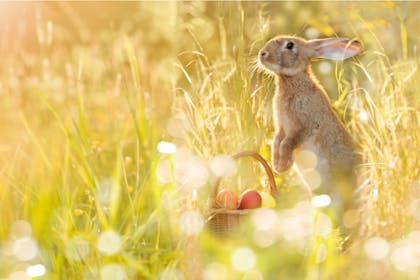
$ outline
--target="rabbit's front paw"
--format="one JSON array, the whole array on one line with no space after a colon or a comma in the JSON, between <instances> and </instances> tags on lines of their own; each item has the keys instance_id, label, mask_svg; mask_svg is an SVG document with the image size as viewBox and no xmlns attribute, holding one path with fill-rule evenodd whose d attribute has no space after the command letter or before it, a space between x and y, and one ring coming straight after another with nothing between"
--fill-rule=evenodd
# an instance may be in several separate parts
<instances>
[{"instance_id":1,"label":"rabbit's front paw","mask_svg":"<svg viewBox=\"0 0 420 280\"><path fill-rule=\"evenodd\" d=\"M286 171L292 166L293 162L291 158L275 157L273 159L273 166L275 170L276 171L280 173L280 172L284 172Z\"/></svg>"}]
</instances>

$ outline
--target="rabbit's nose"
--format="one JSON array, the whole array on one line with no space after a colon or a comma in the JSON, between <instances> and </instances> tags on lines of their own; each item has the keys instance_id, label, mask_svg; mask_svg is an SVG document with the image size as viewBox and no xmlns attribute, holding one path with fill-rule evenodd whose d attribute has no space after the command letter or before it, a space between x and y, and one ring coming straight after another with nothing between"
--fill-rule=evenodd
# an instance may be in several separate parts
<instances>
[{"instance_id":1,"label":"rabbit's nose","mask_svg":"<svg viewBox=\"0 0 420 280\"><path fill-rule=\"evenodd\" d=\"M266 51L260 51L259 55L262 59L263 58L267 57L269 53Z\"/></svg>"}]
</instances>

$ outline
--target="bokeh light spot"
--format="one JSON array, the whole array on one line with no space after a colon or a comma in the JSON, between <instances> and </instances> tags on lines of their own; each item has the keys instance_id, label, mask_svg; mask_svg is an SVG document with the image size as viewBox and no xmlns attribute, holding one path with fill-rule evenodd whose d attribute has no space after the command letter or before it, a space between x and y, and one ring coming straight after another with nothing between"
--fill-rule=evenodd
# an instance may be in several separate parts
<instances>
[{"instance_id":1,"label":"bokeh light spot","mask_svg":"<svg viewBox=\"0 0 420 280\"><path fill-rule=\"evenodd\" d=\"M236 165L235 161L234 160L231 156L225 155L216 155L210 162L210 167L212 171L216 176L221 177L227 176L229 174L233 171Z\"/></svg>"},{"instance_id":2,"label":"bokeh light spot","mask_svg":"<svg viewBox=\"0 0 420 280\"><path fill-rule=\"evenodd\" d=\"M404 271L412 271L420 267L420 231L412 231L403 239L396 241L393 245L394 250L392 251L390 259L392 264L399 270Z\"/></svg>"},{"instance_id":3,"label":"bokeh light spot","mask_svg":"<svg viewBox=\"0 0 420 280\"><path fill-rule=\"evenodd\" d=\"M348 228L352 228L356 226L359 222L360 216L359 218L359 213L361 213L357 210L353 210L353 209L345 212L343 216L343 222L344 226Z\"/></svg>"},{"instance_id":4,"label":"bokeh light spot","mask_svg":"<svg viewBox=\"0 0 420 280\"><path fill-rule=\"evenodd\" d=\"M370 117L369 112L365 110L361 110L357 115L358 119L362 122L366 123L370 121Z\"/></svg>"},{"instance_id":5,"label":"bokeh light spot","mask_svg":"<svg viewBox=\"0 0 420 280\"><path fill-rule=\"evenodd\" d=\"M253 236L254 243L259 247L261 248L265 248L270 246L274 244L276 242L277 236L276 232L272 230L255 230Z\"/></svg>"},{"instance_id":6,"label":"bokeh light spot","mask_svg":"<svg viewBox=\"0 0 420 280\"><path fill-rule=\"evenodd\" d=\"M36 265L29 266L26 270L26 274L31 277L38 277L42 276L46 273L46 269L44 265L40 264L36 264Z\"/></svg>"},{"instance_id":7,"label":"bokeh light spot","mask_svg":"<svg viewBox=\"0 0 420 280\"><path fill-rule=\"evenodd\" d=\"M224 279L228 279L228 272L226 267L220 263L214 262L206 266L206 267L202 273L201 275L202 279L203 280L211 280L218 279L222 280Z\"/></svg>"},{"instance_id":8,"label":"bokeh light spot","mask_svg":"<svg viewBox=\"0 0 420 280\"><path fill-rule=\"evenodd\" d=\"M111 195L112 189L113 179L109 178L105 178L101 180L100 180L96 188L96 198L101 204L105 206L109 205L111 199Z\"/></svg>"},{"instance_id":9,"label":"bokeh light spot","mask_svg":"<svg viewBox=\"0 0 420 280\"><path fill-rule=\"evenodd\" d=\"M103 266L100 271L101 279L102 280L122 280L127 278L126 272L122 266L118 264L110 264Z\"/></svg>"},{"instance_id":10,"label":"bokeh light spot","mask_svg":"<svg viewBox=\"0 0 420 280\"><path fill-rule=\"evenodd\" d=\"M173 137L178 138L182 138L187 131L190 130L190 126L188 121L184 114L179 114L175 115L171 118L171 120L170 118L166 125L166 128L169 134Z\"/></svg>"},{"instance_id":11,"label":"bokeh light spot","mask_svg":"<svg viewBox=\"0 0 420 280\"><path fill-rule=\"evenodd\" d=\"M87 240L80 236L75 236L65 243L65 250L64 252L66 257L71 260L76 261L81 261L88 255L89 251L89 244Z\"/></svg>"},{"instance_id":12,"label":"bokeh light spot","mask_svg":"<svg viewBox=\"0 0 420 280\"><path fill-rule=\"evenodd\" d=\"M16 271L12 272L8 277L7 280L25 280L30 279L26 273L25 271Z\"/></svg>"},{"instance_id":13,"label":"bokeh light spot","mask_svg":"<svg viewBox=\"0 0 420 280\"><path fill-rule=\"evenodd\" d=\"M240 271L245 271L250 269L254 267L256 263L256 256L255 254L250 248L246 247L242 247L237 249L232 253L231 258L231 262L234 268Z\"/></svg>"},{"instance_id":14,"label":"bokeh light spot","mask_svg":"<svg viewBox=\"0 0 420 280\"><path fill-rule=\"evenodd\" d=\"M157 148L158 152L162 153L163 154L174 154L176 150L176 145L172 143L166 141L162 141L158 143Z\"/></svg>"},{"instance_id":15,"label":"bokeh light spot","mask_svg":"<svg viewBox=\"0 0 420 280\"><path fill-rule=\"evenodd\" d=\"M162 206L164 209L171 210L176 207L175 198L176 200L174 193L166 190L162 192L161 200Z\"/></svg>"},{"instance_id":16,"label":"bokeh light spot","mask_svg":"<svg viewBox=\"0 0 420 280\"><path fill-rule=\"evenodd\" d=\"M414 243L415 244L420 244L420 230L416 230L411 232L407 235L407 239Z\"/></svg>"},{"instance_id":17,"label":"bokeh light spot","mask_svg":"<svg viewBox=\"0 0 420 280\"><path fill-rule=\"evenodd\" d=\"M158 276L158 280L165 280L169 279L174 280L184 280L184 277L182 273L176 269L172 268L165 268L164 270L160 272Z\"/></svg>"},{"instance_id":18,"label":"bokeh light spot","mask_svg":"<svg viewBox=\"0 0 420 280\"><path fill-rule=\"evenodd\" d=\"M25 237L30 237L32 234L32 228L29 222L28 222L24 220L18 220L14 222L11 227L11 233L14 237L18 238Z\"/></svg>"},{"instance_id":19,"label":"bokeh light spot","mask_svg":"<svg viewBox=\"0 0 420 280\"><path fill-rule=\"evenodd\" d=\"M27 237L23 237L14 241L12 249L13 253L16 257L17 258L22 261L27 261L31 260L37 256L38 251L38 247L36 243L33 239Z\"/></svg>"},{"instance_id":20,"label":"bokeh light spot","mask_svg":"<svg viewBox=\"0 0 420 280\"><path fill-rule=\"evenodd\" d=\"M259 208L254 211L252 216L252 220L254 225L256 229L261 230L268 230L273 228L277 221L277 216L275 211L271 209L267 208Z\"/></svg>"},{"instance_id":21,"label":"bokeh light spot","mask_svg":"<svg viewBox=\"0 0 420 280\"><path fill-rule=\"evenodd\" d=\"M318 30L319 29L317 29L313 27L310 27L306 29L305 33L305 37L309 39L314 39L318 38L320 34Z\"/></svg>"},{"instance_id":22,"label":"bokeh light spot","mask_svg":"<svg viewBox=\"0 0 420 280\"><path fill-rule=\"evenodd\" d=\"M185 212L181 214L179 224L180 222L180 230L188 236L193 235L200 233L204 226L204 220L202 216L199 212L195 211L185 211Z\"/></svg>"},{"instance_id":23,"label":"bokeh light spot","mask_svg":"<svg viewBox=\"0 0 420 280\"><path fill-rule=\"evenodd\" d=\"M323 61L319 63L318 68L320 72L320 73L325 74L329 74L331 71L332 70L331 63L326 61Z\"/></svg>"},{"instance_id":24,"label":"bokeh light spot","mask_svg":"<svg viewBox=\"0 0 420 280\"><path fill-rule=\"evenodd\" d=\"M322 179L321 176L317 170L313 169L309 170L307 170L303 172L303 175L310 188L313 190L317 189L321 184L322 183Z\"/></svg>"},{"instance_id":25,"label":"bokeh light spot","mask_svg":"<svg viewBox=\"0 0 420 280\"><path fill-rule=\"evenodd\" d=\"M97 246L100 252L101 252L106 255L112 255L118 253L121 249L121 238L119 234L112 230L110 230L102 232L98 239Z\"/></svg>"},{"instance_id":26,"label":"bokeh light spot","mask_svg":"<svg viewBox=\"0 0 420 280\"><path fill-rule=\"evenodd\" d=\"M316 207L325 207L330 205L331 204L331 200L330 196L326 194L321 194L323 195L314 196L311 201L313 206Z\"/></svg>"},{"instance_id":27,"label":"bokeh light spot","mask_svg":"<svg viewBox=\"0 0 420 280\"><path fill-rule=\"evenodd\" d=\"M376 260L380 260L385 258L388 254L390 249L390 245L389 244L385 239L378 237L373 237L365 241L364 246L364 251L366 255L369 259Z\"/></svg>"},{"instance_id":28,"label":"bokeh light spot","mask_svg":"<svg viewBox=\"0 0 420 280\"><path fill-rule=\"evenodd\" d=\"M418 221L420 221L420 199L416 199L412 201L411 202L409 206L409 211L412 216Z\"/></svg>"},{"instance_id":29,"label":"bokeh light spot","mask_svg":"<svg viewBox=\"0 0 420 280\"><path fill-rule=\"evenodd\" d=\"M414 257L412 251L409 247L399 247L392 251L391 260L392 263L397 269L402 270L407 270L416 265L414 262Z\"/></svg>"},{"instance_id":30,"label":"bokeh light spot","mask_svg":"<svg viewBox=\"0 0 420 280\"><path fill-rule=\"evenodd\" d=\"M308 150L302 150L295 153L295 161L299 168L303 170L308 169L313 169L317 167L318 161L317 156L312 151Z\"/></svg>"},{"instance_id":31,"label":"bokeh light spot","mask_svg":"<svg viewBox=\"0 0 420 280\"><path fill-rule=\"evenodd\" d=\"M317 253L316 258L316 262L317 264L321 263L325 261L327 256L327 249L326 245L322 243L319 247Z\"/></svg>"},{"instance_id":32,"label":"bokeh light spot","mask_svg":"<svg viewBox=\"0 0 420 280\"><path fill-rule=\"evenodd\" d=\"M312 208L310 203L306 201L303 201L296 204L294 208L284 211L280 214L278 226L278 230L285 240L289 241L293 241L296 245L300 246L304 243L306 238L312 234L313 230L313 215Z\"/></svg>"},{"instance_id":33,"label":"bokeh light spot","mask_svg":"<svg viewBox=\"0 0 420 280\"><path fill-rule=\"evenodd\" d=\"M243 275L242 280L263 280L264 278L261 272L256 270L250 270L246 272L245 271L244 277Z\"/></svg>"},{"instance_id":34,"label":"bokeh light spot","mask_svg":"<svg viewBox=\"0 0 420 280\"><path fill-rule=\"evenodd\" d=\"M329 236L331 232L332 228L332 222L328 215L327 215L323 213L319 213L316 222L316 234L325 238Z\"/></svg>"},{"instance_id":35,"label":"bokeh light spot","mask_svg":"<svg viewBox=\"0 0 420 280\"><path fill-rule=\"evenodd\" d=\"M193 155L189 149L185 148L180 148L175 152L174 157L174 166L175 168L174 173L174 177L177 182L183 187L188 188L198 188L204 186L207 182L209 175L209 171L206 163L202 159L198 157Z\"/></svg>"},{"instance_id":36,"label":"bokeh light spot","mask_svg":"<svg viewBox=\"0 0 420 280\"><path fill-rule=\"evenodd\" d=\"M172 173L171 168L171 164L169 160L160 160L156 168L156 176L158 180L161 184L166 184L171 182L172 181L172 177L171 175Z\"/></svg>"}]
</instances>

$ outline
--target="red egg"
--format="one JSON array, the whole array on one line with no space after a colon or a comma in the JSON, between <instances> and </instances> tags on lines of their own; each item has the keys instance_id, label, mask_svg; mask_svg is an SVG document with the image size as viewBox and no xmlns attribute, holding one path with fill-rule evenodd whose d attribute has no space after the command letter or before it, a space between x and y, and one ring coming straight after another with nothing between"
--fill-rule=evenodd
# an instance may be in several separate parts
<instances>
[{"instance_id":1,"label":"red egg","mask_svg":"<svg viewBox=\"0 0 420 280\"><path fill-rule=\"evenodd\" d=\"M262 199L260 195L257 191L253 190L248 190L244 192L243 192L241 196L240 204L239 208L242 209L252 209L261 207L262 203Z\"/></svg>"},{"instance_id":2,"label":"red egg","mask_svg":"<svg viewBox=\"0 0 420 280\"><path fill-rule=\"evenodd\" d=\"M234 192L230 190L226 189L223 189L217 194L216 199L216 205L219 207L224 208L228 210L234 210L238 208L238 198Z\"/></svg>"}]
</instances>

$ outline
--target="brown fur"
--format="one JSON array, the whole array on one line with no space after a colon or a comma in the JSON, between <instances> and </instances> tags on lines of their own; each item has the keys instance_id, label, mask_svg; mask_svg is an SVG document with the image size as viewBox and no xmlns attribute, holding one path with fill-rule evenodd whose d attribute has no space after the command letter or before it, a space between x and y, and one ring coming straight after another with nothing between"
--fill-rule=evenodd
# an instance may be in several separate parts
<instances>
[{"instance_id":1,"label":"brown fur","mask_svg":"<svg viewBox=\"0 0 420 280\"><path fill-rule=\"evenodd\" d=\"M275 131L272 149L272 161L274 169L279 172L283 172L289 169L293 163L293 151L299 147L311 150L317 155L319 163L325 162L324 167L319 164L318 168L323 180L323 185L326 191L333 195L337 195L343 204L344 208L348 208L351 203L348 198L351 194L354 187L354 170L356 162L356 155L354 151L351 137L331 107L327 94L311 71L310 62L312 58L316 58L318 53L329 51L319 47L323 40L306 41L297 37L281 36L269 41L260 51L259 60L264 69L275 75L276 79L276 91L273 101L273 112ZM338 45L343 46L343 42L334 43L333 47L335 52ZM294 44L290 50L286 46L290 41ZM360 51L356 44L352 50Z\"/></svg>"}]
</instances>

